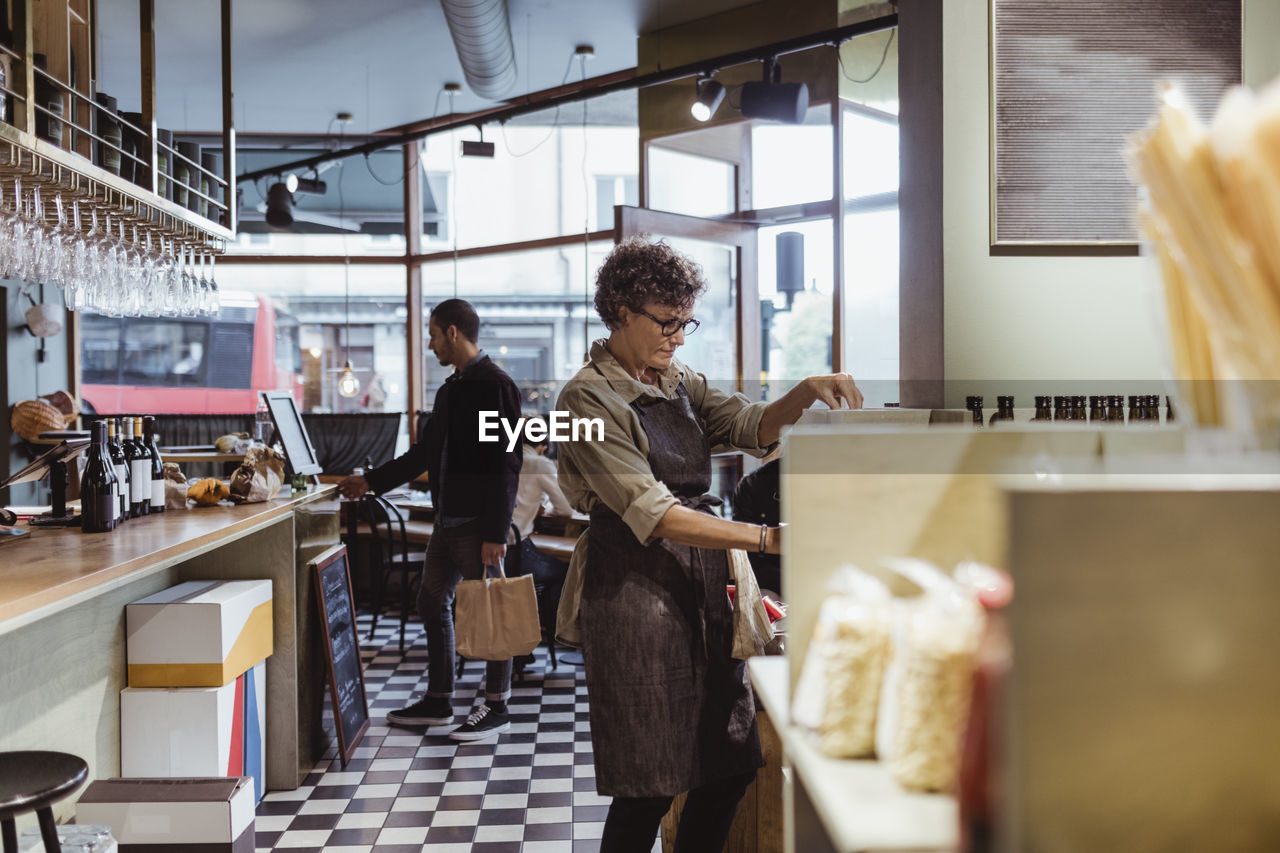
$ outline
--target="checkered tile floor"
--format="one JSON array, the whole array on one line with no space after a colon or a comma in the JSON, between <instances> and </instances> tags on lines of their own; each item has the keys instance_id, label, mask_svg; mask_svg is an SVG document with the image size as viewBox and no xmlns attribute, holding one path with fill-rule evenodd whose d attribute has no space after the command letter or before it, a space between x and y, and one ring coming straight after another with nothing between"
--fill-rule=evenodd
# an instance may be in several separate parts
<instances>
[{"instance_id":1,"label":"checkered tile floor","mask_svg":"<svg viewBox=\"0 0 1280 853\"><path fill-rule=\"evenodd\" d=\"M407 704L426 689L426 649L421 627L410 627L403 656L398 649L398 620L382 618L373 642L367 642L369 616L359 616L371 726L347 767L342 769L334 746L297 791L268 793L257 810L256 851L288 850L341 853L596 853L610 799L596 795L584 671L563 661L552 671L545 648L538 648L535 661L513 685L510 731L491 741L459 745L446 737L451 727L432 728L425 733L385 726L384 713ZM470 661L455 690L454 706L460 725L479 691L484 664Z\"/></svg>"}]
</instances>

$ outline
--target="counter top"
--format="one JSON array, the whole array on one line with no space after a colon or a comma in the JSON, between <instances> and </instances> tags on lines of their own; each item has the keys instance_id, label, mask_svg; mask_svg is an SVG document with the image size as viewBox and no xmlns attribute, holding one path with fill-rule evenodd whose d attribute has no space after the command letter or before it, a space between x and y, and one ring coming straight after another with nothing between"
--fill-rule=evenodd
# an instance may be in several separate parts
<instances>
[{"instance_id":1,"label":"counter top","mask_svg":"<svg viewBox=\"0 0 1280 853\"><path fill-rule=\"evenodd\" d=\"M788 723L788 660L783 657L755 657L748 664L753 687L780 734L789 763L801 781L823 823L834 849L840 853L860 853L864 851L920 851L953 850L958 844L958 807L954 796L904 791L877 760L832 759L819 751L807 734Z\"/></svg>"},{"instance_id":2,"label":"counter top","mask_svg":"<svg viewBox=\"0 0 1280 853\"><path fill-rule=\"evenodd\" d=\"M323 486L266 502L166 511L159 515L130 520L111 533L85 534L78 528L33 528L25 539L0 549L0 633L8 632L138 578L196 556L273 523L301 506L335 497L333 486Z\"/></svg>"}]
</instances>

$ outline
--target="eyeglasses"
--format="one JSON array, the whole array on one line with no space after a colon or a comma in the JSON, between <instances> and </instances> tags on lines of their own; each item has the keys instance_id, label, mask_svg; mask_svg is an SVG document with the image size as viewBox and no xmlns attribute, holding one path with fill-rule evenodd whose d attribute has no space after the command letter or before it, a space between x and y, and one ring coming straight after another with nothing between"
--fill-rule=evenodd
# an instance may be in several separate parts
<instances>
[{"instance_id":1,"label":"eyeglasses","mask_svg":"<svg viewBox=\"0 0 1280 853\"><path fill-rule=\"evenodd\" d=\"M701 322L693 318L683 322L677 318L669 320L662 320L642 309L635 309L637 313L641 314L659 325L661 333L668 337L674 336L679 331L683 331L686 335L691 334L699 328Z\"/></svg>"}]
</instances>

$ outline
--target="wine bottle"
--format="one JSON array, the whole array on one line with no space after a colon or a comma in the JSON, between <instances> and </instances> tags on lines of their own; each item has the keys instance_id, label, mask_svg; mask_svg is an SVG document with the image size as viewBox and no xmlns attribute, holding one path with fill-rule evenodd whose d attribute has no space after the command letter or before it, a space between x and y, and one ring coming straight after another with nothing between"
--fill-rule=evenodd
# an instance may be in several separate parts
<instances>
[{"instance_id":1,"label":"wine bottle","mask_svg":"<svg viewBox=\"0 0 1280 853\"><path fill-rule=\"evenodd\" d=\"M131 427L128 431L132 437L127 439L124 445L125 456L130 468L130 518L137 518L149 514L151 493L151 470L150 455L142 442L142 418L127 419Z\"/></svg>"},{"instance_id":2,"label":"wine bottle","mask_svg":"<svg viewBox=\"0 0 1280 853\"><path fill-rule=\"evenodd\" d=\"M1106 419L1109 422L1123 424L1125 420L1123 395L1108 395L1106 399L1107 408Z\"/></svg>"},{"instance_id":3,"label":"wine bottle","mask_svg":"<svg viewBox=\"0 0 1280 853\"><path fill-rule=\"evenodd\" d=\"M115 474L106 445L107 429L105 422L99 421L92 424L92 441L85 470L81 477L81 528L84 533L96 533L107 532L115 528L118 503Z\"/></svg>"},{"instance_id":4,"label":"wine bottle","mask_svg":"<svg viewBox=\"0 0 1280 853\"><path fill-rule=\"evenodd\" d=\"M150 513L162 513L165 508L165 492L163 466L162 458L157 445L154 428L155 420L153 416L144 416L143 420L144 442L150 461L149 477L150 481Z\"/></svg>"},{"instance_id":5,"label":"wine bottle","mask_svg":"<svg viewBox=\"0 0 1280 853\"><path fill-rule=\"evenodd\" d=\"M989 423L992 425L999 421L1011 421L1015 420L1014 411L1014 396L997 396L997 410L991 417Z\"/></svg>"},{"instance_id":6,"label":"wine bottle","mask_svg":"<svg viewBox=\"0 0 1280 853\"><path fill-rule=\"evenodd\" d=\"M973 425L980 428L984 425L983 410L983 396L966 396L966 409L970 411Z\"/></svg>"},{"instance_id":7,"label":"wine bottle","mask_svg":"<svg viewBox=\"0 0 1280 853\"><path fill-rule=\"evenodd\" d=\"M106 447L116 479L116 524L122 523L127 517L129 510L128 497L128 469L119 446L115 419L107 419L106 424L108 438Z\"/></svg>"},{"instance_id":8,"label":"wine bottle","mask_svg":"<svg viewBox=\"0 0 1280 853\"><path fill-rule=\"evenodd\" d=\"M1048 421L1052 420L1052 413L1050 409L1050 396L1045 396L1035 395L1035 415L1032 420L1035 421Z\"/></svg>"}]
</instances>

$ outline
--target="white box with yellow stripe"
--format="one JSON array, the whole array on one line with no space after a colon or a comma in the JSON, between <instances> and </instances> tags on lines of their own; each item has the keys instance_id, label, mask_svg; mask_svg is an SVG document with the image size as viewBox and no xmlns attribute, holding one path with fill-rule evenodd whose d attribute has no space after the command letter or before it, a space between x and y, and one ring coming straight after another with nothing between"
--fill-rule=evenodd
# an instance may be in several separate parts
<instances>
[{"instance_id":1,"label":"white box with yellow stripe","mask_svg":"<svg viewBox=\"0 0 1280 853\"><path fill-rule=\"evenodd\" d=\"M199 581L183 583L125 606L129 687L121 691L121 770L124 777L252 776L257 800L262 799L265 777L265 660L272 652L272 586L269 580L215 582Z\"/></svg>"},{"instance_id":2,"label":"white box with yellow stripe","mask_svg":"<svg viewBox=\"0 0 1280 853\"><path fill-rule=\"evenodd\" d=\"M126 605L128 682L130 687L221 687L272 654L272 588L270 580L241 580L233 581L189 581Z\"/></svg>"}]
</instances>

